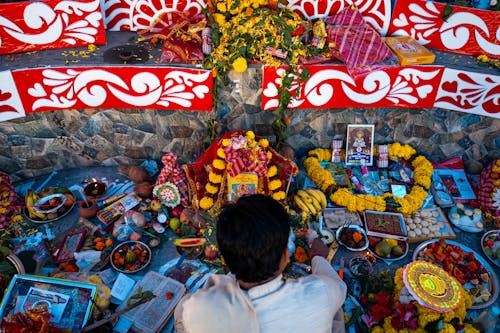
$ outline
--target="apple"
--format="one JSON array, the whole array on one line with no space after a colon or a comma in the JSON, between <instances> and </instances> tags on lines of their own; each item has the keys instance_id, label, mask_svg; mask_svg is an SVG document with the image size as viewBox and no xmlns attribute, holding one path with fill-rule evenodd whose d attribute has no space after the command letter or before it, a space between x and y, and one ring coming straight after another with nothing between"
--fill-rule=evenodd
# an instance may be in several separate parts
<instances>
[{"instance_id":1,"label":"apple","mask_svg":"<svg viewBox=\"0 0 500 333\"><path fill-rule=\"evenodd\" d=\"M212 260L216 258L218 253L216 248L215 245L210 244L210 245L205 246L204 253L205 257L210 260Z\"/></svg>"}]
</instances>

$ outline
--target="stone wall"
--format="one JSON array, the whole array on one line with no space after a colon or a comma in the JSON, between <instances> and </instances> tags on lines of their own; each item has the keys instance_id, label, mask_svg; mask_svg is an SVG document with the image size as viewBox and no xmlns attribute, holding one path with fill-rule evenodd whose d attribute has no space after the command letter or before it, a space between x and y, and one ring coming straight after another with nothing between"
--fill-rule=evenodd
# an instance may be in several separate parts
<instances>
[{"instance_id":1,"label":"stone wall","mask_svg":"<svg viewBox=\"0 0 500 333\"><path fill-rule=\"evenodd\" d=\"M0 169L10 174L14 181L43 175L57 169L92 166L138 164L147 159L159 160L164 153L171 151L179 155L181 162L193 162L203 151L203 140L206 134L206 124L212 115L208 112L169 111L130 109L87 109L48 112L32 114L20 119L0 123ZM291 118L288 143L299 157L312 148L318 146L329 147L333 136L344 136L349 123L375 124L376 130L375 143L388 143L397 141L410 144L434 161L439 161L452 156L463 156L469 172L478 173L484 165L496 158L500 158L500 119L486 117L441 109L359 108L345 109L296 110ZM270 111L261 111L261 70L253 66L240 79L221 89L218 98L218 133L238 129L251 129L258 135L275 141L271 126L274 117Z\"/></svg>"}]
</instances>

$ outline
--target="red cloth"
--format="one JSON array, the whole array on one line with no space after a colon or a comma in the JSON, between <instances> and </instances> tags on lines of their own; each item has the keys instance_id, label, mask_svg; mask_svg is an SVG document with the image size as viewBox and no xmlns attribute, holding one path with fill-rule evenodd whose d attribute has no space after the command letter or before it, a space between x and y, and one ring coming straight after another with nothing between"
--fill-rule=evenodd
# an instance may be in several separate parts
<instances>
[{"instance_id":1,"label":"red cloth","mask_svg":"<svg viewBox=\"0 0 500 333\"><path fill-rule=\"evenodd\" d=\"M328 36L327 41L330 46L332 53L340 60L344 62L349 72L355 79L361 76L368 74L372 66L392 57L393 53L384 42L378 32L365 22L358 10L348 7L337 14L326 19Z\"/></svg>"},{"instance_id":2,"label":"red cloth","mask_svg":"<svg viewBox=\"0 0 500 333\"><path fill-rule=\"evenodd\" d=\"M179 193L181 197L181 204L185 207L187 207L189 202L189 196L187 179L185 173L177 163L177 156L173 153L166 153L162 158L162 163L165 165L157 179L155 186L163 184L167 182L171 182L177 186Z\"/></svg>"}]
</instances>

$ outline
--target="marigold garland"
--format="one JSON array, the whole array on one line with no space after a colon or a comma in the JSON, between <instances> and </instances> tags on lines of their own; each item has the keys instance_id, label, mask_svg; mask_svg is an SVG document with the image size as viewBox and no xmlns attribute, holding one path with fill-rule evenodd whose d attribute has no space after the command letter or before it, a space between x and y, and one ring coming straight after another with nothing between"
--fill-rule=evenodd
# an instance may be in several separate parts
<instances>
[{"instance_id":1,"label":"marigold garland","mask_svg":"<svg viewBox=\"0 0 500 333\"><path fill-rule=\"evenodd\" d=\"M391 332L395 333L418 332L426 332L425 328L427 324L443 319L443 328L438 332L443 333L454 332L456 331L454 327L450 322L456 318L460 324L464 325L464 332L469 333L475 333L479 331L469 324L463 322L466 316L466 310L472 306L472 301L470 297L461 286L460 291L462 294L464 301L460 303L459 307L455 310L444 313L439 313L423 306L415 302L418 313L418 322L419 326L417 330L411 330L406 328L402 330L395 329L391 324L392 316L389 316L384 319L382 326L376 326L372 329L372 333L382 333ZM403 276L403 268L399 268L396 272L394 278L395 285L394 298L395 303L399 302L401 291L404 287Z\"/></svg>"},{"instance_id":2,"label":"marigold garland","mask_svg":"<svg viewBox=\"0 0 500 333\"><path fill-rule=\"evenodd\" d=\"M421 207L424 200L428 195L427 190L431 184L431 178L433 171L432 165L424 156L420 155L413 158L416 154L416 150L412 146L396 143L389 145L389 157L393 160L398 160L403 159L410 162L414 170L414 184L410 192L402 198L395 196L391 193L386 193L382 196L377 196L362 194L354 194L345 188L338 188L333 177L329 171L324 169L320 163L331 160L331 153L329 149L319 148L314 149L308 152L308 156L303 163L309 178L324 192L328 195L331 201L340 206L347 207L349 211L361 211L368 210L385 211L388 207L406 215L412 214L413 212Z\"/></svg>"},{"instance_id":3,"label":"marigold garland","mask_svg":"<svg viewBox=\"0 0 500 333\"><path fill-rule=\"evenodd\" d=\"M224 148L232 144L237 144L237 149L242 148L247 150L256 156L260 150L269 147L269 143L267 139L255 140L255 133L252 131L247 131L244 136L236 143L232 142L230 138L222 139L222 147L217 149L217 158L214 159L212 163L212 169L209 173L208 177L208 181L205 187L205 194L200 201L200 208L204 210L208 210L212 208L215 203L215 199L220 191L224 176L224 173L230 168L230 164L225 160L226 156ZM281 189L283 185L282 181L279 178L279 171L276 165L268 164L266 172L268 190L271 197L278 201L286 199L286 193ZM266 152L270 162L272 157L272 153L269 151Z\"/></svg>"}]
</instances>

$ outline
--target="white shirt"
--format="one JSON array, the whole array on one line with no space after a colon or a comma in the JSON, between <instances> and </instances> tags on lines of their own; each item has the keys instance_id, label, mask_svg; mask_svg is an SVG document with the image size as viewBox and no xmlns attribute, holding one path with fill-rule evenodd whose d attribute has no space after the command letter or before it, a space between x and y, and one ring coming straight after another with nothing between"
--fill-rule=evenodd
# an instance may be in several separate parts
<instances>
[{"instance_id":1,"label":"white shirt","mask_svg":"<svg viewBox=\"0 0 500 333\"><path fill-rule=\"evenodd\" d=\"M175 326L177 333L215 333L234 332L263 333L317 333L344 332L343 312L339 311L346 297L346 286L332 267L324 258L317 256L312 259L312 275L296 279L283 280L281 275L267 283L253 287L247 291L241 289L238 283L232 275L215 275L210 277L204 287L196 292L185 296L175 309Z\"/></svg>"}]
</instances>

